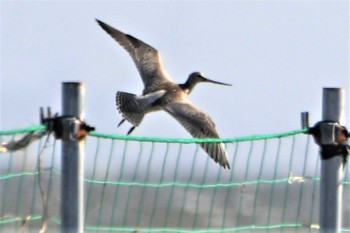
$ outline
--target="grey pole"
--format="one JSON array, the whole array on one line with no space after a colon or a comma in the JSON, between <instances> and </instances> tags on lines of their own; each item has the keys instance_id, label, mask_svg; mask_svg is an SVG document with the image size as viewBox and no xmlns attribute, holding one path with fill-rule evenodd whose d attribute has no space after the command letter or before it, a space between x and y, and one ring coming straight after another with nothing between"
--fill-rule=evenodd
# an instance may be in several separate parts
<instances>
[{"instance_id":1,"label":"grey pole","mask_svg":"<svg viewBox=\"0 0 350 233\"><path fill-rule=\"evenodd\" d=\"M321 172L320 195L320 223L321 233L340 233L341 229L341 223L342 217L341 213L342 201L342 184L344 165L343 155L336 155L331 158L321 160ZM337 122L341 125L345 125L345 103L344 90L340 88L323 88L323 100L322 121L328 121ZM324 135L327 137L335 136L334 135Z\"/></svg>"},{"instance_id":2,"label":"grey pole","mask_svg":"<svg viewBox=\"0 0 350 233\"><path fill-rule=\"evenodd\" d=\"M84 120L84 107L83 103L84 97L84 87L82 83L68 82L63 84L62 89L62 113L63 117L62 126L63 129L62 134L62 157L61 196L61 228L62 232L67 232L71 233L82 232L84 231L83 212L83 178L84 142L77 139L75 135L79 126L79 120L76 119Z\"/></svg>"}]
</instances>

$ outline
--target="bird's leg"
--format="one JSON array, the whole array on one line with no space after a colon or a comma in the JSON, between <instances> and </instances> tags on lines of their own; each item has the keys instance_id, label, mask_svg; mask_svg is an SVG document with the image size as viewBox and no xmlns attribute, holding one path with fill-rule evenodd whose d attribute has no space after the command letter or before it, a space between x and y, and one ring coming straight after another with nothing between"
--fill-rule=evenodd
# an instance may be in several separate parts
<instances>
[{"instance_id":1,"label":"bird's leg","mask_svg":"<svg viewBox=\"0 0 350 233\"><path fill-rule=\"evenodd\" d=\"M131 127L127 133L127 135L130 135L136 127L137 126L132 126L134 127Z\"/></svg>"},{"instance_id":2,"label":"bird's leg","mask_svg":"<svg viewBox=\"0 0 350 233\"><path fill-rule=\"evenodd\" d=\"M118 127L125 122L125 119L122 119L119 123L117 127Z\"/></svg>"},{"instance_id":3,"label":"bird's leg","mask_svg":"<svg viewBox=\"0 0 350 233\"><path fill-rule=\"evenodd\" d=\"M136 127L137 126L132 126L134 127L131 127L127 133L127 135L131 134ZM126 119L123 119L119 122L118 127L125 122Z\"/></svg>"}]
</instances>

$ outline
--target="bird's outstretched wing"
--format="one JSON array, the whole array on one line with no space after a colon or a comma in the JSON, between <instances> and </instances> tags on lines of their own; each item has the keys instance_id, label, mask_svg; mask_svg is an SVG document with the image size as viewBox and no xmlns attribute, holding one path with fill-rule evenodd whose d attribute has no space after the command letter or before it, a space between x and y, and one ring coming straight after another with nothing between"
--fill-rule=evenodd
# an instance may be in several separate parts
<instances>
[{"instance_id":1,"label":"bird's outstretched wing","mask_svg":"<svg viewBox=\"0 0 350 233\"><path fill-rule=\"evenodd\" d=\"M160 54L156 49L140 40L130 35L124 33L120 31L97 19L96 18L97 23L113 38L127 51L133 60L140 74L145 87L145 91L150 90L154 90L154 88L158 87L167 82L172 82L169 76L166 72L163 67L162 60Z\"/></svg>"},{"instance_id":2,"label":"bird's outstretched wing","mask_svg":"<svg viewBox=\"0 0 350 233\"><path fill-rule=\"evenodd\" d=\"M186 100L185 102L172 102L164 106L164 110L171 114L174 118L178 120L185 129L195 138L219 138L219 135L212 120L209 115L205 113L195 106ZM200 143L200 145L208 154L214 161L219 163L222 167L230 169L226 151L223 143Z\"/></svg>"}]
</instances>

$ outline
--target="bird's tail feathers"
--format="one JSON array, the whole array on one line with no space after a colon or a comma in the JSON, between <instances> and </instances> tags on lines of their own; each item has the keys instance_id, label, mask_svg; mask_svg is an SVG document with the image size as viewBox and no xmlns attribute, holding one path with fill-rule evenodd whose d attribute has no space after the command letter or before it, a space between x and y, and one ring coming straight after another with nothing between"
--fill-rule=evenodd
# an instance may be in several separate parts
<instances>
[{"instance_id":1,"label":"bird's tail feathers","mask_svg":"<svg viewBox=\"0 0 350 233\"><path fill-rule=\"evenodd\" d=\"M116 97L116 103L118 111L120 112L125 119L135 126L138 126L142 120L144 116L145 112L143 108L142 109L142 105L136 95L128 93L122 92L117 92Z\"/></svg>"},{"instance_id":2,"label":"bird's tail feathers","mask_svg":"<svg viewBox=\"0 0 350 233\"><path fill-rule=\"evenodd\" d=\"M163 96L164 96L165 92L164 90L160 90L146 95L140 96L135 95L130 93L122 92L117 92L116 97L116 104L119 111L125 119L135 126L138 126L146 113L152 111L154 107L153 103Z\"/></svg>"}]
</instances>

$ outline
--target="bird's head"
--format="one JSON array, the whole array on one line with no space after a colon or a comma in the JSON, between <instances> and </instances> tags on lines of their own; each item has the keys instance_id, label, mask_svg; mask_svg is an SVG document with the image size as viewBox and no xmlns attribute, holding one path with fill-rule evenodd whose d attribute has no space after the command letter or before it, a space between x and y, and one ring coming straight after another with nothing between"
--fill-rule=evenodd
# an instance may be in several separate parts
<instances>
[{"instance_id":1,"label":"bird's head","mask_svg":"<svg viewBox=\"0 0 350 233\"><path fill-rule=\"evenodd\" d=\"M207 78L200 72L194 72L190 74L188 79L185 84L182 85L182 88L186 90L187 90L188 93L190 93L196 84L201 82L205 82L217 84L229 86L233 86L230 84L224 83L212 80L211 80Z\"/></svg>"}]
</instances>

